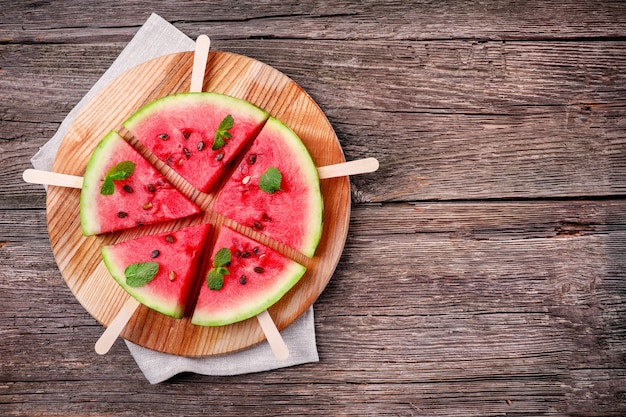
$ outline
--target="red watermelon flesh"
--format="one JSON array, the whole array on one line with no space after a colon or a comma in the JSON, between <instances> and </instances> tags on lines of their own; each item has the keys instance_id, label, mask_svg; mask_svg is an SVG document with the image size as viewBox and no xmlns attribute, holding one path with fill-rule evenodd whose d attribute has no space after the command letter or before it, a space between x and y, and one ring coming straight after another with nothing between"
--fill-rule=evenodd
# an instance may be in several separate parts
<instances>
[{"instance_id":1,"label":"red watermelon flesh","mask_svg":"<svg viewBox=\"0 0 626 417\"><path fill-rule=\"evenodd\" d=\"M270 118L256 138L238 167L221 191L214 207L215 211L241 224L252 228L312 258L321 237L323 206L317 170L305 146L294 132L275 118ZM268 172L268 168L276 168L282 176L279 190L269 193L260 188L261 177Z\"/></svg>"},{"instance_id":2,"label":"red watermelon flesh","mask_svg":"<svg viewBox=\"0 0 626 417\"><path fill-rule=\"evenodd\" d=\"M220 232L212 252L210 269L216 268L216 254L225 247L230 254L230 261L225 266L228 272L223 277L221 289L210 289L207 281L203 283L192 318L192 324L207 326L226 325L247 319L256 315L270 307L295 285L305 272L305 267L287 258L268 247L224 226ZM210 275L208 270L205 276Z\"/></svg>"},{"instance_id":3,"label":"red watermelon flesh","mask_svg":"<svg viewBox=\"0 0 626 417\"><path fill-rule=\"evenodd\" d=\"M246 101L221 94L206 93L182 93L168 96L153 102L141 108L124 123L125 127L158 158L167 164L198 190L204 192L208 192L227 166L251 138L255 136L265 122L268 116L266 112ZM213 149L216 134L222 124L221 137L223 145L218 149Z\"/></svg>"},{"instance_id":4,"label":"red watermelon flesh","mask_svg":"<svg viewBox=\"0 0 626 417\"><path fill-rule=\"evenodd\" d=\"M177 231L143 236L139 238L103 247L102 256L105 264L111 275L129 294L148 307L174 318L182 318L194 286L194 282L197 275L199 263L210 225L203 224L182 229ZM158 268L156 274L147 284L133 287L129 277L133 272L129 265L139 265L134 269L136 278L137 272L150 271L151 267Z\"/></svg>"},{"instance_id":5,"label":"red watermelon flesh","mask_svg":"<svg viewBox=\"0 0 626 417\"><path fill-rule=\"evenodd\" d=\"M80 197L80 215L82 231L85 236L124 229L189 216L200 212L200 208L175 188L144 158L129 144L115 132L110 132L99 144L93 153L87 165ZM108 173L118 165L134 163L134 171L126 178L112 181L113 191L110 195L101 194L104 180Z\"/></svg>"}]
</instances>

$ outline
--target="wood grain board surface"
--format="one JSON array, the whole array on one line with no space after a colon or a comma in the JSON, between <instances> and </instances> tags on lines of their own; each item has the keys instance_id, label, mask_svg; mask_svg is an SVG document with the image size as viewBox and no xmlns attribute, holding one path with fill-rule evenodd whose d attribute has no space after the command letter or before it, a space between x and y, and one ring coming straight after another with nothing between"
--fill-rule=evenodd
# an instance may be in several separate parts
<instances>
[{"instance_id":1,"label":"wood grain board surface","mask_svg":"<svg viewBox=\"0 0 626 417\"><path fill-rule=\"evenodd\" d=\"M193 52L168 55L149 61L128 71L104 88L77 117L63 139L53 166L53 171L74 175L83 175L89 157L101 139L111 130L119 130L174 184L203 208L203 214L189 218L102 235L86 237L82 235L79 216L80 190L61 187L50 187L47 202L47 216L50 239L56 261L67 284L78 300L91 315L106 326L111 322L129 296L111 277L101 261L100 248L105 245L147 234L176 229L201 222L211 222L213 235L225 223L276 248L307 267L307 272L297 285L269 310L278 328L283 329L303 313L321 294L337 265L345 243L350 215L350 193L348 177L321 180L321 187L324 200L324 224L321 241L315 256L310 259L228 220L211 211L216 191L206 194L198 192L165 165L139 146L129 133L120 127L122 122L143 105L164 96L189 90ZM317 167L345 161L341 147L332 127L319 107L307 93L293 81L275 69L256 60L237 54L214 51L209 54L202 91L214 91L247 100L264 109L293 129L304 141ZM229 326L205 327L192 325L188 316L178 320L170 318L141 305L122 333L122 337L135 343L158 351L185 356L202 356L227 353L247 348L264 340L264 336L255 317Z\"/></svg>"},{"instance_id":2,"label":"wood grain board surface","mask_svg":"<svg viewBox=\"0 0 626 417\"><path fill-rule=\"evenodd\" d=\"M269 416L450 417L624 417L626 411L626 2L609 0L527 1L313 1L117 1L19 2L6 0L0 16L0 164L0 303L0 415L13 417L104 416L265 417ZM192 39L207 33L214 49L254 58L289 76L318 102L334 129L347 160L374 157L381 161L377 173L350 177L351 209L348 235L337 269L313 307L318 362L264 372L223 377L184 372L160 384L150 384L124 342L118 340L108 355L98 355L92 347L104 329L77 300L62 277L49 243L45 188L24 183L21 173L32 166L30 160L122 51L153 11Z\"/></svg>"}]
</instances>

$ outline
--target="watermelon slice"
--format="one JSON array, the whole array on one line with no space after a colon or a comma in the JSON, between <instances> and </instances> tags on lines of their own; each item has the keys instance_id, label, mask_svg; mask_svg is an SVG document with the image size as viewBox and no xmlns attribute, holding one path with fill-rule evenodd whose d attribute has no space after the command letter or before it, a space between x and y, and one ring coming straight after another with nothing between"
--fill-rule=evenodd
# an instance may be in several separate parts
<instances>
[{"instance_id":1,"label":"watermelon slice","mask_svg":"<svg viewBox=\"0 0 626 417\"><path fill-rule=\"evenodd\" d=\"M217 93L180 93L162 98L148 104L140 109L122 124L154 154L172 168L199 191L208 192L224 170L223 170L241 150L244 145L260 130L268 116L266 112L246 101Z\"/></svg>"},{"instance_id":2,"label":"watermelon slice","mask_svg":"<svg viewBox=\"0 0 626 417\"><path fill-rule=\"evenodd\" d=\"M174 318L182 318L193 287L201 255L210 225L202 224L170 232L144 236L112 245L104 246L102 250L102 258L111 275L129 294L148 307Z\"/></svg>"},{"instance_id":3,"label":"watermelon slice","mask_svg":"<svg viewBox=\"0 0 626 417\"><path fill-rule=\"evenodd\" d=\"M215 211L241 224L252 228L310 257L314 255L321 236L323 205L317 170L306 148L297 135L280 121L272 117L267 122L255 140L233 175L223 187L214 206Z\"/></svg>"},{"instance_id":4,"label":"watermelon slice","mask_svg":"<svg viewBox=\"0 0 626 417\"><path fill-rule=\"evenodd\" d=\"M80 217L83 234L86 236L124 229L189 216L200 212L200 208L176 189L145 159L129 144L116 133L112 131L104 137L94 151L87 165L80 197Z\"/></svg>"},{"instance_id":5,"label":"watermelon slice","mask_svg":"<svg viewBox=\"0 0 626 417\"><path fill-rule=\"evenodd\" d=\"M210 269L206 275L207 279L200 292L191 321L195 325L210 326L225 325L244 320L254 316L267 309L282 297L304 275L305 267L283 256L270 248L236 232L225 225L220 231L212 253Z\"/></svg>"}]
</instances>

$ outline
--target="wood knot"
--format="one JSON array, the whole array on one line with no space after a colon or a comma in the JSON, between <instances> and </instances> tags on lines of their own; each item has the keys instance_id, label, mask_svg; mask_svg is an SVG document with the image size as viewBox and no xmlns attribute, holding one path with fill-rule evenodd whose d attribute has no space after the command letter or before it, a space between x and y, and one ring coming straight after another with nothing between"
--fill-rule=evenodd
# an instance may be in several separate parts
<instances>
[{"instance_id":1,"label":"wood knot","mask_svg":"<svg viewBox=\"0 0 626 417\"><path fill-rule=\"evenodd\" d=\"M351 193L351 199L353 204L360 204L367 203L371 202L370 198L368 198L364 192L359 190L355 190L353 189Z\"/></svg>"},{"instance_id":2,"label":"wood knot","mask_svg":"<svg viewBox=\"0 0 626 417\"><path fill-rule=\"evenodd\" d=\"M557 236L565 237L578 236L591 232L595 232L595 227L590 224L583 223L577 222L561 222L554 230Z\"/></svg>"}]
</instances>

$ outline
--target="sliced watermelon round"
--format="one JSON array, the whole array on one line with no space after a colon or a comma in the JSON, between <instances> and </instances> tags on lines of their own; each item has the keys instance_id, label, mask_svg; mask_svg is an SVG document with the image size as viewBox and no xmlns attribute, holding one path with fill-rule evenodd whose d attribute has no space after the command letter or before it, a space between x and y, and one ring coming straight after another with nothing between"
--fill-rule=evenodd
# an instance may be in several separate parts
<instances>
[{"instance_id":1,"label":"sliced watermelon round","mask_svg":"<svg viewBox=\"0 0 626 417\"><path fill-rule=\"evenodd\" d=\"M167 164L199 191L208 192L223 172L223 167L227 166L246 144L262 127L268 116L266 112L246 101L221 94L220 93L181 93L164 97L148 104L140 109L123 124L139 141L161 160Z\"/></svg>"},{"instance_id":2,"label":"sliced watermelon round","mask_svg":"<svg viewBox=\"0 0 626 417\"><path fill-rule=\"evenodd\" d=\"M112 245L104 246L102 250L102 258L108 270L113 277L129 294L148 307L174 318L183 317L194 283L203 248L210 225L202 224L170 232L144 236Z\"/></svg>"},{"instance_id":3,"label":"sliced watermelon round","mask_svg":"<svg viewBox=\"0 0 626 417\"><path fill-rule=\"evenodd\" d=\"M268 247L240 234L230 228L223 226L212 251L210 268L206 275L206 281L202 287L195 307L191 322L196 325L209 326L226 325L247 319L256 315L270 307L298 282L305 272L305 267L287 258Z\"/></svg>"},{"instance_id":4,"label":"sliced watermelon round","mask_svg":"<svg viewBox=\"0 0 626 417\"><path fill-rule=\"evenodd\" d=\"M305 146L296 134L281 122L272 117L267 122L232 176L221 191L214 206L215 211L241 224L252 228L310 257L314 254L321 237L322 225L323 205L317 170Z\"/></svg>"},{"instance_id":5,"label":"sliced watermelon round","mask_svg":"<svg viewBox=\"0 0 626 417\"><path fill-rule=\"evenodd\" d=\"M83 234L87 236L139 226L189 216L200 212L200 208L179 191L128 143L115 132L110 132L102 140L94 151L86 167L80 199L80 217Z\"/></svg>"}]
</instances>

